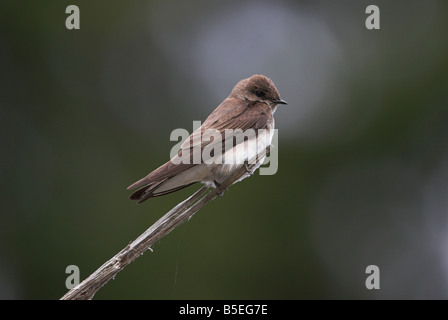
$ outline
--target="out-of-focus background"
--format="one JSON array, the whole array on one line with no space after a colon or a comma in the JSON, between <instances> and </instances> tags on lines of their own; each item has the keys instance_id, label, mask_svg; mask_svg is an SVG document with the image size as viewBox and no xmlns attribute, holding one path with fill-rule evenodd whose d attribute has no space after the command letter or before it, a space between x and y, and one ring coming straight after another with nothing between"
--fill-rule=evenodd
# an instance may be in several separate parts
<instances>
[{"instance_id":1,"label":"out-of-focus background","mask_svg":"<svg viewBox=\"0 0 448 320\"><path fill-rule=\"evenodd\" d=\"M78 265L83 280L157 220L163 214L198 188L192 187L165 197L152 199L140 206L128 200L127 186L168 160L170 150L176 142L169 141L171 131L178 128L192 129L192 120L203 120L226 97L237 82L257 72L271 77L289 106L280 106L275 116L278 133L279 170L273 177L256 175L232 187L224 196L212 202L134 262L98 292L96 299L448 299L448 3L444 1L173 1L101 1L3 1L0 5L0 127L1 133L0 200L0 299L58 299L65 293L66 266ZM80 30L67 30L65 8L72 3L80 7ZM366 9L372 3L380 8L380 30L366 30ZM377 265L380 269L380 290L366 290L366 266Z\"/></svg>"}]
</instances>

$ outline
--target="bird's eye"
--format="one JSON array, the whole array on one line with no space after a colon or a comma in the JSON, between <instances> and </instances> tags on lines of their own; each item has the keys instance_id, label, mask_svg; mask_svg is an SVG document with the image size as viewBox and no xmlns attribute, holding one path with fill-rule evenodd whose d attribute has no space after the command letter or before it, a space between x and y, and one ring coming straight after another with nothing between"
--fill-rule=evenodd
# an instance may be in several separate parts
<instances>
[{"instance_id":1,"label":"bird's eye","mask_svg":"<svg viewBox=\"0 0 448 320\"><path fill-rule=\"evenodd\" d=\"M255 93L257 97L263 97L265 94L265 92L260 90L257 90Z\"/></svg>"}]
</instances>

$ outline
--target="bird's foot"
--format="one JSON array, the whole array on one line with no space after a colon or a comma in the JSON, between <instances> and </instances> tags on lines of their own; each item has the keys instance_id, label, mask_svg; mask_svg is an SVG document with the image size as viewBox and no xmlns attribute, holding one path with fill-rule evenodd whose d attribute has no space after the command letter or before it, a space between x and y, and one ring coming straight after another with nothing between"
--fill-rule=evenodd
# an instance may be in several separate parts
<instances>
[{"instance_id":1,"label":"bird's foot","mask_svg":"<svg viewBox=\"0 0 448 320\"><path fill-rule=\"evenodd\" d=\"M249 168L249 165L247 160L244 161L244 166L246 171L250 176L253 175L253 171Z\"/></svg>"},{"instance_id":2,"label":"bird's foot","mask_svg":"<svg viewBox=\"0 0 448 320\"><path fill-rule=\"evenodd\" d=\"M223 196L225 191L227 191L227 188L223 189L225 188L222 188L220 183L218 183L215 179L214 182L216 189L218 189L220 191L217 195L220 197L222 197Z\"/></svg>"}]
</instances>

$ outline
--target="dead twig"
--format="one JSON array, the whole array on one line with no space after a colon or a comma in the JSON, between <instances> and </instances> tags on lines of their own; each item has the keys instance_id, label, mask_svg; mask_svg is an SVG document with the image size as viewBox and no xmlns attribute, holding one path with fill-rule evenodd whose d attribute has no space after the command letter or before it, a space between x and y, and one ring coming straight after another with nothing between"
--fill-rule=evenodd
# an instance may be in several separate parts
<instances>
[{"instance_id":1,"label":"dead twig","mask_svg":"<svg viewBox=\"0 0 448 320\"><path fill-rule=\"evenodd\" d=\"M157 221L135 240L130 243L117 254L105 263L87 278L75 287L68 291L60 300L83 300L92 299L96 292L110 280L115 278L116 274L141 255L147 250L156 242L182 223L190 218L205 205L214 199L233 184L251 174L247 171L254 168L255 164L249 161L250 165L246 164L242 166L220 184L220 188L209 188L204 186L187 199L177 205ZM263 158L269 151L269 147L264 154L258 155L258 159Z\"/></svg>"}]
</instances>

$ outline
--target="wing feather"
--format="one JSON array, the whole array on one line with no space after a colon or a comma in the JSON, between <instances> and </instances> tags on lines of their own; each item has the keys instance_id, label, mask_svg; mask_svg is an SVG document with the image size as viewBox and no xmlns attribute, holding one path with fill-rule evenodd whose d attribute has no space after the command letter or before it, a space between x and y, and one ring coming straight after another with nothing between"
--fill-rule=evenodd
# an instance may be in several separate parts
<instances>
[{"instance_id":1,"label":"wing feather","mask_svg":"<svg viewBox=\"0 0 448 320\"><path fill-rule=\"evenodd\" d=\"M193 132L182 144L178 153L175 157L143 178L130 185L127 189L142 188L131 194L131 199L137 199L141 202L151 197L165 194L176 191L187 186L180 186L174 189L157 194L156 191L164 182L172 177L185 171L197 165L193 160L197 159L201 159L203 149L207 146L213 149L218 143L222 146L224 153L225 144L223 139L233 139L235 134L224 136L226 129L230 129L235 130L239 129L243 131L250 129L258 130L267 128L272 117L271 108L263 103L252 102L234 98L228 98L217 108L212 113L204 122L202 126ZM189 163L178 163L185 151L189 153ZM211 139L215 135L219 135L219 139Z\"/></svg>"}]
</instances>

